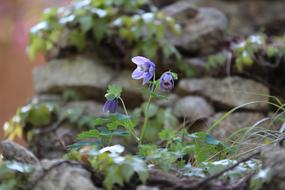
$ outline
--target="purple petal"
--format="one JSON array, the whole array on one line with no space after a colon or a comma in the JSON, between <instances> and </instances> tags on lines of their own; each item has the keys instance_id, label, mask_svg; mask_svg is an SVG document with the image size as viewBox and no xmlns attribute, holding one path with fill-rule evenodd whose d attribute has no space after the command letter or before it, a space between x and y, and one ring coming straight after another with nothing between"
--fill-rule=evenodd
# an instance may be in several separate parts
<instances>
[{"instance_id":1,"label":"purple petal","mask_svg":"<svg viewBox=\"0 0 285 190\"><path fill-rule=\"evenodd\" d=\"M143 78L143 74L145 73L138 68L137 68L133 71L132 76L132 78L135 79L139 79Z\"/></svg>"},{"instance_id":2,"label":"purple petal","mask_svg":"<svg viewBox=\"0 0 285 190\"><path fill-rule=\"evenodd\" d=\"M150 60L144 57L140 56L135 56L137 57L134 57L131 59L133 63L138 64L136 65L141 65L147 63L147 62L151 62L152 63Z\"/></svg>"},{"instance_id":3,"label":"purple petal","mask_svg":"<svg viewBox=\"0 0 285 190\"><path fill-rule=\"evenodd\" d=\"M144 85L154 76L150 73L147 73L144 75L143 84Z\"/></svg>"},{"instance_id":4,"label":"purple petal","mask_svg":"<svg viewBox=\"0 0 285 190\"><path fill-rule=\"evenodd\" d=\"M160 89L163 91L171 91L174 87L174 82L173 77L171 73L172 72L165 72L160 78Z\"/></svg>"},{"instance_id":5,"label":"purple petal","mask_svg":"<svg viewBox=\"0 0 285 190\"><path fill-rule=\"evenodd\" d=\"M110 105L109 110L110 113L115 113L117 109L118 105L118 104L117 100L113 100Z\"/></svg>"},{"instance_id":6,"label":"purple petal","mask_svg":"<svg viewBox=\"0 0 285 190\"><path fill-rule=\"evenodd\" d=\"M107 113L108 111L109 113L109 109L111 102L112 101L107 100L104 105L103 108L103 112Z\"/></svg>"}]
</instances>

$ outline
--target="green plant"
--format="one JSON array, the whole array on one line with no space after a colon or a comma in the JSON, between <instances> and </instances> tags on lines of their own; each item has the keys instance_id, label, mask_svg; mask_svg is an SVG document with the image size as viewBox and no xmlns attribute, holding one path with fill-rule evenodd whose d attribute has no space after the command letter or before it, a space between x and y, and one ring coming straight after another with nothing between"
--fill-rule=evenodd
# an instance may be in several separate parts
<instances>
[{"instance_id":1,"label":"green plant","mask_svg":"<svg viewBox=\"0 0 285 190\"><path fill-rule=\"evenodd\" d=\"M139 179L142 183L145 183L148 176L147 168L143 160L135 156L129 155L121 155L124 151L124 147L120 145L112 145L114 146L105 147L99 150L92 148L90 148L85 151L84 150L79 152L73 151L66 155L65 158L79 160L86 162L88 162L95 171L100 173L104 175L104 179L103 184L106 189L111 190L116 185L123 187L125 183L129 182L134 174L138 175Z\"/></svg>"},{"instance_id":2,"label":"green plant","mask_svg":"<svg viewBox=\"0 0 285 190\"><path fill-rule=\"evenodd\" d=\"M174 46L168 42L166 35L168 31L179 34L180 28L173 18L167 16L147 0L136 0L132 1L122 0L90 0L78 1L74 0L70 6L66 7L46 9L43 14L42 21L32 28L30 34L30 41L27 50L29 57L33 58L39 53L48 53L56 50L66 49L74 47L79 52L89 49L99 48L108 46L127 57L137 54L142 54L154 59L158 58L157 51L165 58L169 58L173 56L179 59L180 55Z\"/></svg>"},{"instance_id":3,"label":"green plant","mask_svg":"<svg viewBox=\"0 0 285 190\"><path fill-rule=\"evenodd\" d=\"M14 161L0 161L0 189L3 190L13 190L20 189L21 183L23 183L25 176L26 178L31 171L32 173L32 168L30 165L21 163Z\"/></svg>"},{"instance_id":4,"label":"green plant","mask_svg":"<svg viewBox=\"0 0 285 190\"><path fill-rule=\"evenodd\" d=\"M26 125L28 124L32 126L33 127L42 127L47 125L51 123L53 114L56 110L55 106L51 104L40 103L40 104L36 103L32 103L18 109L15 115L9 121L4 124L4 127L5 133L9 139L15 139L13 138L18 137L22 138L23 134L23 130Z\"/></svg>"},{"instance_id":5,"label":"green plant","mask_svg":"<svg viewBox=\"0 0 285 190\"><path fill-rule=\"evenodd\" d=\"M208 59L207 69L213 69L217 67L222 66L226 64L226 62L233 63L238 72L242 72L244 69L249 67L255 64L272 65L279 64L284 56L285 52L284 40L284 36L276 36L270 37L266 35L261 33L262 34L255 34L248 37L244 39L235 40L230 43L230 47L224 51L224 52L209 56Z\"/></svg>"}]
</instances>

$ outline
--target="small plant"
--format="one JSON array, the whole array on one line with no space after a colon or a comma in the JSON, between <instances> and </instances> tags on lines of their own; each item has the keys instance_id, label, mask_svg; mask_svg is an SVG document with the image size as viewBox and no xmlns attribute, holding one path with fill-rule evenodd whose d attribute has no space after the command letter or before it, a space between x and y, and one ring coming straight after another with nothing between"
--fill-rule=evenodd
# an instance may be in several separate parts
<instances>
[{"instance_id":1,"label":"small plant","mask_svg":"<svg viewBox=\"0 0 285 190\"><path fill-rule=\"evenodd\" d=\"M160 78L156 80L155 73L155 64L150 60L141 56L137 56L132 58L132 62L136 64L137 68L133 72L131 77L136 80L143 80L143 85L148 87L144 90L148 93L148 100L143 108L144 117L144 121L139 136L135 130L135 118L131 118L128 112L124 102L122 98L121 99L122 88L118 86L110 85L105 96L107 100L106 101L103 107L103 111L112 114L107 118L97 118L94 123L94 127L99 126L105 125L107 127L95 128L90 131L82 132L78 137L79 139L94 138L98 138L103 136L103 130L109 135L111 140L113 135L132 135L135 140L140 144L142 144L144 140L146 131L148 124L150 113L151 103L152 99L157 98L165 98L165 96L158 92L159 87L161 92L170 92L174 87L174 80L178 79L177 74L168 71L162 74ZM123 114L116 114L119 102L121 103L125 113ZM120 129L120 127L124 127L125 130Z\"/></svg>"},{"instance_id":2,"label":"small plant","mask_svg":"<svg viewBox=\"0 0 285 190\"><path fill-rule=\"evenodd\" d=\"M18 109L15 115L9 121L4 124L4 127L5 133L9 139L13 139L17 137L22 138L23 136L23 130L26 125L30 125L32 127L41 127L49 125L52 122L53 114L56 110L55 106L51 104L40 103L40 104L36 103L32 103Z\"/></svg>"},{"instance_id":3,"label":"small plant","mask_svg":"<svg viewBox=\"0 0 285 190\"><path fill-rule=\"evenodd\" d=\"M103 186L108 190L112 190L115 185L119 185L119 186L123 187L125 183L129 182L134 175L138 175L140 181L145 183L148 176L148 173L146 165L144 161L138 157L130 155L122 155L124 151L124 147L120 145L115 145L113 146L105 147L99 150L92 148L83 148L80 152L72 151L65 156L66 159L78 160L79 161L84 162L91 166L95 171L104 175Z\"/></svg>"},{"instance_id":4,"label":"small plant","mask_svg":"<svg viewBox=\"0 0 285 190\"><path fill-rule=\"evenodd\" d=\"M29 173L31 173L33 169L30 165L21 163L14 161L2 161L1 159L0 164L0 189L3 190L12 190L19 189L20 184L24 182L25 177L27 177Z\"/></svg>"},{"instance_id":5,"label":"small plant","mask_svg":"<svg viewBox=\"0 0 285 190\"><path fill-rule=\"evenodd\" d=\"M244 39L235 40L230 43L230 47L224 51L224 52L209 56L208 60L207 69L210 70L224 65L228 62L229 63L233 63L235 68L238 72L242 72L246 68L253 66L255 64L259 64L268 66L273 67L281 63L285 53L284 36L279 36L269 37L264 34L256 34L248 37Z\"/></svg>"},{"instance_id":6,"label":"small plant","mask_svg":"<svg viewBox=\"0 0 285 190\"><path fill-rule=\"evenodd\" d=\"M167 31L178 35L180 31L180 27L172 17L166 16L163 12L158 10L150 1L146 0L119 1L117 0L90 0L78 1L74 0L69 7L52 8L45 10L43 14L42 21L32 28L29 37L29 45L27 49L29 57L33 59L37 54L42 53L46 54L58 52L67 49L71 49L80 52L90 49L111 48L116 50L120 57L128 58L136 54L143 54L153 59L157 59L161 55L163 56L159 58L167 58L174 57L179 59L180 55L176 49L167 39L166 35ZM156 52L160 52L158 55Z\"/></svg>"}]
</instances>

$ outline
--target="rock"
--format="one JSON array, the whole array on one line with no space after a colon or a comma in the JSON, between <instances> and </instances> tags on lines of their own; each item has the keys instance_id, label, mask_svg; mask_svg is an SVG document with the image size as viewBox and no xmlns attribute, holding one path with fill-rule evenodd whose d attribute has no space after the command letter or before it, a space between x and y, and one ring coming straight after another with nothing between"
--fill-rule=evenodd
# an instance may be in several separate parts
<instances>
[{"instance_id":1,"label":"rock","mask_svg":"<svg viewBox=\"0 0 285 190\"><path fill-rule=\"evenodd\" d=\"M155 104L161 107L167 108L168 107L173 107L173 106L179 99L179 97L175 94L169 94L166 99L159 99L155 101Z\"/></svg>"},{"instance_id":2,"label":"rock","mask_svg":"<svg viewBox=\"0 0 285 190\"><path fill-rule=\"evenodd\" d=\"M251 110L264 111L268 111L268 105L269 89L264 85L249 79L239 78L241 77L229 77L222 79L211 78L195 79L182 79L179 83L177 89L177 93L181 95L193 95L193 94L202 96L209 100L214 104L216 108L221 109L228 109L240 106L244 104L252 102L257 102L242 107L242 108Z\"/></svg>"},{"instance_id":3,"label":"rock","mask_svg":"<svg viewBox=\"0 0 285 190\"><path fill-rule=\"evenodd\" d=\"M205 76L203 75L209 74L209 71L207 69L207 61L205 59L201 58L188 58L190 59L185 59L184 62L192 68L193 68L196 77Z\"/></svg>"},{"instance_id":4,"label":"rock","mask_svg":"<svg viewBox=\"0 0 285 190\"><path fill-rule=\"evenodd\" d=\"M261 154L261 159L263 163L263 167L264 169L269 168L271 173L271 178L270 182L267 183L268 185L266 189L282 190L285 189L285 172L284 174L285 166L285 161L284 163L285 158L285 154L284 147L275 147L271 146L269 147L263 148Z\"/></svg>"},{"instance_id":5,"label":"rock","mask_svg":"<svg viewBox=\"0 0 285 190\"><path fill-rule=\"evenodd\" d=\"M137 190L159 190L159 188L157 187L152 187L143 185L139 185L136 189Z\"/></svg>"},{"instance_id":6,"label":"rock","mask_svg":"<svg viewBox=\"0 0 285 190\"><path fill-rule=\"evenodd\" d=\"M210 104L204 99L200 97L196 96L187 96L183 98L182 98L175 103L174 108L174 115L178 116L176 117L184 118L188 119L190 122L194 122L200 119L202 119L210 117L214 112L214 110Z\"/></svg>"},{"instance_id":7,"label":"rock","mask_svg":"<svg viewBox=\"0 0 285 190\"><path fill-rule=\"evenodd\" d=\"M142 83L141 81L132 79L131 76L132 72L127 70L125 70L119 72L110 83L110 84L114 84L123 87L122 97L125 102L127 108L134 108L140 105L143 101L143 97L141 92L142 87Z\"/></svg>"},{"instance_id":8,"label":"rock","mask_svg":"<svg viewBox=\"0 0 285 190\"><path fill-rule=\"evenodd\" d=\"M212 131L212 135L221 140L224 140L235 132L240 129L245 128L251 127L266 117L262 114L258 113L244 112L234 112L220 122ZM225 112L221 112L214 115L210 120L210 125L211 125L225 114ZM266 122L261 123L256 127L264 127L265 130L266 128L265 126L269 125L270 120Z\"/></svg>"},{"instance_id":9,"label":"rock","mask_svg":"<svg viewBox=\"0 0 285 190\"><path fill-rule=\"evenodd\" d=\"M35 90L37 94L50 93L62 93L66 90L73 90L82 97L104 99L104 95L106 88L114 74L111 68L107 67L102 64L100 60L96 59L91 59L83 57L77 57L73 59L61 59L50 61L47 65L43 65L35 68L33 71L33 78L34 82Z\"/></svg>"},{"instance_id":10,"label":"rock","mask_svg":"<svg viewBox=\"0 0 285 190\"><path fill-rule=\"evenodd\" d=\"M166 15L174 17L177 21L182 26L182 30L181 35L177 36L170 35L169 38L170 42L179 48L184 50L185 52L203 54L207 54L211 53L216 52L221 45L224 41L224 33L227 28L227 19L223 13L216 9L212 8L196 8L190 3L186 1L180 1L164 8L163 10L166 14Z\"/></svg>"},{"instance_id":11,"label":"rock","mask_svg":"<svg viewBox=\"0 0 285 190\"><path fill-rule=\"evenodd\" d=\"M175 2L179 0L152 0L152 1L154 4L156 6L160 8L161 8L170 4L174 3Z\"/></svg>"},{"instance_id":12,"label":"rock","mask_svg":"<svg viewBox=\"0 0 285 190\"><path fill-rule=\"evenodd\" d=\"M44 160L40 163L43 168L37 168L30 180L33 185L32 190L49 190L53 189L60 190L99 190L99 188L95 187L92 181L90 172L85 169L78 163L69 161L57 160L48 161L50 160Z\"/></svg>"},{"instance_id":13,"label":"rock","mask_svg":"<svg viewBox=\"0 0 285 190\"><path fill-rule=\"evenodd\" d=\"M27 149L20 145L13 142L9 140L5 140L1 142L1 151L4 159L7 160L12 160L17 161L23 163L30 164L34 165L39 163L39 161L34 154Z\"/></svg>"},{"instance_id":14,"label":"rock","mask_svg":"<svg viewBox=\"0 0 285 190\"><path fill-rule=\"evenodd\" d=\"M74 143L77 135L79 131L76 127L70 124L66 123L62 123L55 129L46 131L43 129L33 129L32 132L33 132L31 140L28 142L28 146L30 150L31 150L35 153L37 157L41 159L45 158L50 159L57 159L62 157L66 152L66 146L67 146Z\"/></svg>"},{"instance_id":15,"label":"rock","mask_svg":"<svg viewBox=\"0 0 285 190\"><path fill-rule=\"evenodd\" d=\"M72 101L74 102L69 102L64 105L62 109L62 112L66 112L70 110L75 111L78 113L86 115L97 116L105 116L106 114L102 112L103 104L93 101Z\"/></svg>"},{"instance_id":16,"label":"rock","mask_svg":"<svg viewBox=\"0 0 285 190\"><path fill-rule=\"evenodd\" d=\"M228 17L229 23L229 33L233 35L248 35L252 34L256 32L260 32L260 30L268 32L272 34L283 34L285 30L285 22L284 1L280 0L274 1L265 0L253 1L232 1L210 0L193 0L189 1L184 1L193 6L197 6L202 7L206 6L209 7L213 7L221 11ZM261 18L260 13L263 13Z\"/></svg>"}]
</instances>

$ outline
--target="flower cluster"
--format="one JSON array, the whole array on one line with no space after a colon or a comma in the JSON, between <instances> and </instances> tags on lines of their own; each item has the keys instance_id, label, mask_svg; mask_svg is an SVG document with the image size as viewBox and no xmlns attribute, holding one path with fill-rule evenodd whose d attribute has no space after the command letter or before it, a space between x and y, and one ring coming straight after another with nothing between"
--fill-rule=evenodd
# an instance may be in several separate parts
<instances>
[{"instance_id":1,"label":"flower cluster","mask_svg":"<svg viewBox=\"0 0 285 190\"><path fill-rule=\"evenodd\" d=\"M155 76L155 64L150 60L142 56L136 56L132 58L132 62L136 64L137 68L133 71L132 76L133 79L138 80L142 79L143 81L143 85L147 84L152 78L154 82L156 85ZM176 74L169 71L168 71L164 73L163 73L160 78L158 82L159 82L160 90L166 92L170 92L174 87L174 80L177 79ZM112 95L112 90L108 89L109 93L106 94L107 100L104 105L103 108L103 112L111 113L115 113L118 106L118 99L120 95L120 93L114 93L117 95Z\"/></svg>"}]
</instances>

